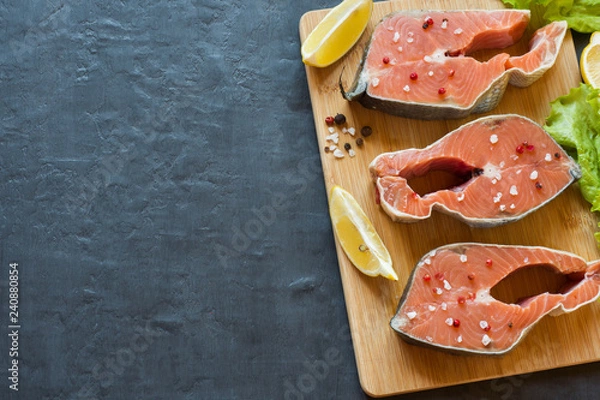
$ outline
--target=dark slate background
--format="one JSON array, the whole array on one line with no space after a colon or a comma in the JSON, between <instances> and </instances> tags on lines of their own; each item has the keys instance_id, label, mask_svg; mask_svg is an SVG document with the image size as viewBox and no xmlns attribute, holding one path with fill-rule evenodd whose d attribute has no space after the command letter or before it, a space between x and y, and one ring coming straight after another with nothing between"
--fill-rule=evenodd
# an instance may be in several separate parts
<instances>
[{"instance_id":1,"label":"dark slate background","mask_svg":"<svg viewBox=\"0 0 600 400\"><path fill-rule=\"evenodd\" d=\"M298 22L305 11L337 5L337 1L139 0L92 2L65 0L0 2L0 333L0 399L366 399L359 385L337 264L304 69L299 53ZM572 368L456 387L400 397L406 399L597 398L600 371L596 363ZM18 263L20 296L19 311L19 393L9 390L8 288L10 263Z\"/></svg>"}]
</instances>

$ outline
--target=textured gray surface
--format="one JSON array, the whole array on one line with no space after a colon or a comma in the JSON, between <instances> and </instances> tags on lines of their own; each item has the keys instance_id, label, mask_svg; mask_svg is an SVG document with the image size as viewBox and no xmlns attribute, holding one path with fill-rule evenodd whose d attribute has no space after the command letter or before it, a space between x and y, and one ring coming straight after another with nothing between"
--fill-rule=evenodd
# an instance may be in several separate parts
<instances>
[{"instance_id":1,"label":"textured gray surface","mask_svg":"<svg viewBox=\"0 0 600 400\"><path fill-rule=\"evenodd\" d=\"M0 337L0 399L365 399L357 375L328 214L304 69L299 56L298 22L304 11L336 5L336 1L145 1L32 1L0 2L0 136ZM568 369L403 396L408 399L596 398L600 373L597 363ZM17 261L20 273L19 392L9 390L8 294L9 264Z\"/></svg>"}]
</instances>

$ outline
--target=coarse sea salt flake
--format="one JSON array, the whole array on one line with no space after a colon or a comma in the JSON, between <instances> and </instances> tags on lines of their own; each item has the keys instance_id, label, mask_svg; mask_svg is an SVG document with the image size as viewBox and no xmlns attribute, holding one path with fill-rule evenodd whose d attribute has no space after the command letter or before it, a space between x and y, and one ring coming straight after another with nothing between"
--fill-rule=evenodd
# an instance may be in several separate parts
<instances>
[{"instance_id":1,"label":"coarse sea salt flake","mask_svg":"<svg viewBox=\"0 0 600 400\"><path fill-rule=\"evenodd\" d=\"M467 261L467 256L465 254L461 254L460 257L460 261L464 263L468 262Z\"/></svg>"},{"instance_id":2,"label":"coarse sea salt flake","mask_svg":"<svg viewBox=\"0 0 600 400\"><path fill-rule=\"evenodd\" d=\"M432 259L428 258L424 260L424 263L428 265L431 265L431 260Z\"/></svg>"},{"instance_id":3,"label":"coarse sea salt flake","mask_svg":"<svg viewBox=\"0 0 600 400\"><path fill-rule=\"evenodd\" d=\"M463 340L462 335L459 335L456 339L456 340L458 343L462 343Z\"/></svg>"},{"instance_id":4,"label":"coarse sea salt flake","mask_svg":"<svg viewBox=\"0 0 600 400\"><path fill-rule=\"evenodd\" d=\"M447 27L447 22L448 22L447 20L443 20L441 26L442 29L446 29Z\"/></svg>"},{"instance_id":5,"label":"coarse sea salt flake","mask_svg":"<svg viewBox=\"0 0 600 400\"><path fill-rule=\"evenodd\" d=\"M444 284L444 288L448 291L452 289L452 287L448 281L446 280L444 280L443 283Z\"/></svg>"},{"instance_id":6,"label":"coarse sea salt flake","mask_svg":"<svg viewBox=\"0 0 600 400\"><path fill-rule=\"evenodd\" d=\"M514 203L510 205L510 209L513 209L513 211L516 207Z\"/></svg>"},{"instance_id":7,"label":"coarse sea salt flake","mask_svg":"<svg viewBox=\"0 0 600 400\"><path fill-rule=\"evenodd\" d=\"M550 153L547 153L545 156L545 161L550 162L552 159L552 157Z\"/></svg>"},{"instance_id":8,"label":"coarse sea salt flake","mask_svg":"<svg viewBox=\"0 0 600 400\"><path fill-rule=\"evenodd\" d=\"M431 336L427 336L425 337L427 341L432 342L433 342L433 338Z\"/></svg>"},{"instance_id":9,"label":"coarse sea salt flake","mask_svg":"<svg viewBox=\"0 0 600 400\"><path fill-rule=\"evenodd\" d=\"M484 334L481 341L484 346L488 346L491 342L492 341L490 337L486 334Z\"/></svg>"},{"instance_id":10,"label":"coarse sea salt flake","mask_svg":"<svg viewBox=\"0 0 600 400\"><path fill-rule=\"evenodd\" d=\"M356 154L354 150L352 149L351 148L348 152L350 157L354 157Z\"/></svg>"},{"instance_id":11,"label":"coarse sea salt flake","mask_svg":"<svg viewBox=\"0 0 600 400\"><path fill-rule=\"evenodd\" d=\"M428 63L431 63L433 60L431 56L427 55L426 54L423 58L424 61Z\"/></svg>"},{"instance_id":12,"label":"coarse sea salt flake","mask_svg":"<svg viewBox=\"0 0 600 400\"><path fill-rule=\"evenodd\" d=\"M396 43L397 43L400 37L399 31L398 33L397 30L394 34L393 38L393 42Z\"/></svg>"},{"instance_id":13,"label":"coarse sea salt flake","mask_svg":"<svg viewBox=\"0 0 600 400\"><path fill-rule=\"evenodd\" d=\"M517 185L512 185L510 188L509 193L513 196L519 195L518 194L518 190L516 186Z\"/></svg>"},{"instance_id":14,"label":"coarse sea salt flake","mask_svg":"<svg viewBox=\"0 0 600 400\"><path fill-rule=\"evenodd\" d=\"M344 157L344 153L339 149L336 149L333 154L336 158L340 159Z\"/></svg>"},{"instance_id":15,"label":"coarse sea salt flake","mask_svg":"<svg viewBox=\"0 0 600 400\"><path fill-rule=\"evenodd\" d=\"M356 132L355 128L353 127L351 127L347 129L347 132L352 136L354 136Z\"/></svg>"},{"instance_id":16,"label":"coarse sea salt flake","mask_svg":"<svg viewBox=\"0 0 600 400\"><path fill-rule=\"evenodd\" d=\"M462 201L464 200L465 196L464 192L460 192L462 193L459 193L457 197L457 201L461 202Z\"/></svg>"},{"instance_id":17,"label":"coarse sea salt flake","mask_svg":"<svg viewBox=\"0 0 600 400\"><path fill-rule=\"evenodd\" d=\"M429 305L428 307L429 311L433 311L432 312L436 310L436 307L433 305Z\"/></svg>"},{"instance_id":18,"label":"coarse sea salt flake","mask_svg":"<svg viewBox=\"0 0 600 400\"><path fill-rule=\"evenodd\" d=\"M408 42L406 43L413 43L414 39L413 37L408 37L406 41Z\"/></svg>"},{"instance_id":19,"label":"coarse sea salt flake","mask_svg":"<svg viewBox=\"0 0 600 400\"><path fill-rule=\"evenodd\" d=\"M456 28L458 29L455 29L453 33L456 35L459 35L463 33L463 30L460 28Z\"/></svg>"},{"instance_id":20,"label":"coarse sea salt flake","mask_svg":"<svg viewBox=\"0 0 600 400\"><path fill-rule=\"evenodd\" d=\"M405 85L403 89L405 92L409 92L410 91L410 87L407 85Z\"/></svg>"},{"instance_id":21,"label":"coarse sea salt flake","mask_svg":"<svg viewBox=\"0 0 600 400\"><path fill-rule=\"evenodd\" d=\"M403 50L402 46L400 46L396 49L400 52L403 52Z\"/></svg>"},{"instance_id":22,"label":"coarse sea salt flake","mask_svg":"<svg viewBox=\"0 0 600 400\"><path fill-rule=\"evenodd\" d=\"M434 72L433 71L429 71L428 73L428 77L429 75L430 77L434 75Z\"/></svg>"},{"instance_id":23,"label":"coarse sea salt flake","mask_svg":"<svg viewBox=\"0 0 600 400\"><path fill-rule=\"evenodd\" d=\"M442 310L445 310L443 311L447 310L447 303L443 302L441 305Z\"/></svg>"},{"instance_id":24,"label":"coarse sea salt flake","mask_svg":"<svg viewBox=\"0 0 600 400\"><path fill-rule=\"evenodd\" d=\"M503 204L499 206L499 210L502 212L506 210L506 206Z\"/></svg>"},{"instance_id":25,"label":"coarse sea salt flake","mask_svg":"<svg viewBox=\"0 0 600 400\"><path fill-rule=\"evenodd\" d=\"M536 180L538 177L539 176L538 171L535 170L531 172L530 177L531 180Z\"/></svg>"},{"instance_id":26,"label":"coarse sea salt flake","mask_svg":"<svg viewBox=\"0 0 600 400\"><path fill-rule=\"evenodd\" d=\"M453 318L450 318L450 317L446 319L445 322L448 326L452 326L453 324Z\"/></svg>"},{"instance_id":27,"label":"coarse sea salt flake","mask_svg":"<svg viewBox=\"0 0 600 400\"><path fill-rule=\"evenodd\" d=\"M498 142L498 136L496 134L492 134L490 137L490 143L495 144Z\"/></svg>"},{"instance_id":28,"label":"coarse sea salt flake","mask_svg":"<svg viewBox=\"0 0 600 400\"><path fill-rule=\"evenodd\" d=\"M331 127L328 127L328 131L333 134L335 132L335 128Z\"/></svg>"},{"instance_id":29,"label":"coarse sea salt flake","mask_svg":"<svg viewBox=\"0 0 600 400\"><path fill-rule=\"evenodd\" d=\"M488 325L487 321L483 320L482 319L479 323L479 326L482 328L480 329L485 329L489 326Z\"/></svg>"},{"instance_id":30,"label":"coarse sea salt flake","mask_svg":"<svg viewBox=\"0 0 600 400\"><path fill-rule=\"evenodd\" d=\"M441 295L443 292L444 291L440 288L436 288L435 293L439 295Z\"/></svg>"},{"instance_id":31,"label":"coarse sea salt flake","mask_svg":"<svg viewBox=\"0 0 600 400\"><path fill-rule=\"evenodd\" d=\"M416 318L417 314L417 312L413 311L411 311L406 313L406 316L411 320L415 318Z\"/></svg>"},{"instance_id":32,"label":"coarse sea salt flake","mask_svg":"<svg viewBox=\"0 0 600 400\"><path fill-rule=\"evenodd\" d=\"M379 85L379 81L380 82L378 78L373 78L372 83L373 87L377 87Z\"/></svg>"}]
</instances>

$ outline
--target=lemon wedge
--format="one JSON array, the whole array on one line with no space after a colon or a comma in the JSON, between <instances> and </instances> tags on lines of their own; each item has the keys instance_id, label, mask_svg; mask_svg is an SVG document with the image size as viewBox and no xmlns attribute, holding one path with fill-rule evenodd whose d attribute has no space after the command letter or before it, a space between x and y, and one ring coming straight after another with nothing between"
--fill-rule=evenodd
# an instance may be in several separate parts
<instances>
[{"instance_id":1,"label":"lemon wedge","mask_svg":"<svg viewBox=\"0 0 600 400\"><path fill-rule=\"evenodd\" d=\"M600 88L600 31L593 33L590 38L590 42L583 50L581 55L580 64L581 72L584 82L590 85L594 88Z\"/></svg>"},{"instance_id":2,"label":"lemon wedge","mask_svg":"<svg viewBox=\"0 0 600 400\"><path fill-rule=\"evenodd\" d=\"M376 231L370 220L352 195L341 187L336 185L332 189L329 202L330 214L334 231L342 248L350 260L358 270L369 276L382 276L391 280L398 280L398 276L392 267L392 262L390 254Z\"/></svg>"},{"instance_id":3,"label":"lemon wedge","mask_svg":"<svg viewBox=\"0 0 600 400\"><path fill-rule=\"evenodd\" d=\"M335 7L331 9L306 38L301 48L302 60L306 65L318 67L325 67L331 65L347 53L357 42L366 28L372 12L373 4L373 0L344 0Z\"/></svg>"}]
</instances>

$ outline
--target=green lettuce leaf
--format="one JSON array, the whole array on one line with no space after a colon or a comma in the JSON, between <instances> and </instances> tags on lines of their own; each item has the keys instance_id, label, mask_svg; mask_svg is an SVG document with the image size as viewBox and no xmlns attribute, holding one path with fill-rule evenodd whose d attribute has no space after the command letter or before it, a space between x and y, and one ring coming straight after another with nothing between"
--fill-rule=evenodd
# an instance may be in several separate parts
<instances>
[{"instance_id":1,"label":"green lettuce leaf","mask_svg":"<svg viewBox=\"0 0 600 400\"><path fill-rule=\"evenodd\" d=\"M543 12L543 18L548 22L560 20L565 20L570 28L579 32L585 33L589 33L600 30L600 1L596 0L502 0L504 4L510 7L520 9L530 9Z\"/></svg>"},{"instance_id":2,"label":"green lettuce leaf","mask_svg":"<svg viewBox=\"0 0 600 400\"><path fill-rule=\"evenodd\" d=\"M582 169L582 176L578 183L584 199L590 203L592 212L600 211L600 89L594 89L590 86L582 83L579 87L572 88L568 95L562 96L551 102L551 112L546 120L544 128L576 161ZM595 237L600 244L600 232L596 232Z\"/></svg>"}]
</instances>

